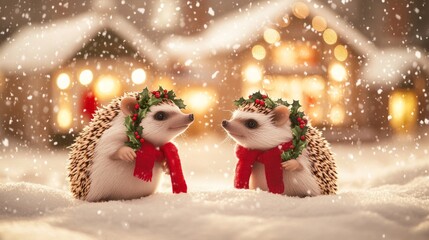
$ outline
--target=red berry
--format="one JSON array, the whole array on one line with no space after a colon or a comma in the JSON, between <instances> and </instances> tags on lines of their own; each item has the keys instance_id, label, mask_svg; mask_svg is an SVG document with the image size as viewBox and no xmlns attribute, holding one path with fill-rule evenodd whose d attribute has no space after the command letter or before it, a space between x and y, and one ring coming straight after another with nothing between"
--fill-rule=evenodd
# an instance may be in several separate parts
<instances>
[{"instance_id":1,"label":"red berry","mask_svg":"<svg viewBox=\"0 0 429 240\"><path fill-rule=\"evenodd\" d=\"M140 105L139 107L139 104L135 104L134 108L137 109L139 109Z\"/></svg>"},{"instance_id":2,"label":"red berry","mask_svg":"<svg viewBox=\"0 0 429 240\"><path fill-rule=\"evenodd\" d=\"M168 92L168 90L164 89L164 93L167 94Z\"/></svg>"},{"instance_id":3,"label":"red berry","mask_svg":"<svg viewBox=\"0 0 429 240\"><path fill-rule=\"evenodd\" d=\"M304 141L305 140L305 136L303 136L305 135L301 136L301 140Z\"/></svg>"},{"instance_id":4,"label":"red berry","mask_svg":"<svg viewBox=\"0 0 429 240\"><path fill-rule=\"evenodd\" d=\"M137 120L137 117L133 117L132 120L135 121Z\"/></svg>"},{"instance_id":5,"label":"red berry","mask_svg":"<svg viewBox=\"0 0 429 240\"><path fill-rule=\"evenodd\" d=\"M154 91L150 92L154 95L156 94L156 91Z\"/></svg>"},{"instance_id":6,"label":"red berry","mask_svg":"<svg viewBox=\"0 0 429 240\"><path fill-rule=\"evenodd\" d=\"M168 98L168 94L164 94L164 98Z\"/></svg>"},{"instance_id":7,"label":"red berry","mask_svg":"<svg viewBox=\"0 0 429 240\"><path fill-rule=\"evenodd\" d=\"M261 100L260 103L261 106L265 106L265 102Z\"/></svg>"},{"instance_id":8,"label":"red berry","mask_svg":"<svg viewBox=\"0 0 429 240\"><path fill-rule=\"evenodd\" d=\"M296 147L293 145L294 144L290 145L290 149L294 149Z\"/></svg>"},{"instance_id":9,"label":"red berry","mask_svg":"<svg viewBox=\"0 0 429 240\"><path fill-rule=\"evenodd\" d=\"M140 140L140 143L144 143L145 141L142 137Z\"/></svg>"},{"instance_id":10,"label":"red berry","mask_svg":"<svg viewBox=\"0 0 429 240\"><path fill-rule=\"evenodd\" d=\"M266 95L262 95L262 98L265 99L269 96Z\"/></svg>"},{"instance_id":11,"label":"red berry","mask_svg":"<svg viewBox=\"0 0 429 240\"><path fill-rule=\"evenodd\" d=\"M249 99L252 99L252 95L249 95Z\"/></svg>"},{"instance_id":12,"label":"red berry","mask_svg":"<svg viewBox=\"0 0 429 240\"><path fill-rule=\"evenodd\" d=\"M140 134L136 131L133 133L136 135Z\"/></svg>"},{"instance_id":13,"label":"red berry","mask_svg":"<svg viewBox=\"0 0 429 240\"><path fill-rule=\"evenodd\" d=\"M306 126L303 124L301 124L300 127L302 129Z\"/></svg>"},{"instance_id":14,"label":"red berry","mask_svg":"<svg viewBox=\"0 0 429 240\"><path fill-rule=\"evenodd\" d=\"M140 136L138 135L137 134L136 139L140 139Z\"/></svg>"},{"instance_id":15,"label":"red berry","mask_svg":"<svg viewBox=\"0 0 429 240\"><path fill-rule=\"evenodd\" d=\"M160 93L158 92L156 92L155 95L156 98L160 98Z\"/></svg>"},{"instance_id":16,"label":"red berry","mask_svg":"<svg viewBox=\"0 0 429 240\"><path fill-rule=\"evenodd\" d=\"M297 119L298 122L301 122L302 120L299 116Z\"/></svg>"},{"instance_id":17,"label":"red berry","mask_svg":"<svg viewBox=\"0 0 429 240\"><path fill-rule=\"evenodd\" d=\"M133 116L133 117L137 117L138 115L136 112Z\"/></svg>"},{"instance_id":18,"label":"red berry","mask_svg":"<svg viewBox=\"0 0 429 240\"><path fill-rule=\"evenodd\" d=\"M260 100L258 99L256 99L255 102L256 104L260 104Z\"/></svg>"}]
</instances>

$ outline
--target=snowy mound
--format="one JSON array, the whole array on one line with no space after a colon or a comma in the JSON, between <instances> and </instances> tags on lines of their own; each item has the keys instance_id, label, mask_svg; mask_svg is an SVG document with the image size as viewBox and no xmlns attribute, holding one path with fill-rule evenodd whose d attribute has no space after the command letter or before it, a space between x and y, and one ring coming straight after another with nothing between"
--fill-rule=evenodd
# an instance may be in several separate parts
<instances>
[{"instance_id":1,"label":"snowy mound","mask_svg":"<svg viewBox=\"0 0 429 240\"><path fill-rule=\"evenodd\" d=\"M429 177L418 177L404 185L388 185L365 190L342 193L335 196L324 196L309 198L295 198L276 195L258 191L233 190L214 192L195 192L187 194L174 195L169 193L160 193L146 198L129 201L116 201L97 203L89 203L73 200L68 193L38 185L23 183L1 185L2 212L0 230L4 237L32 239L35 234L42 240L56 235L66 239L121 238L138 238L142 236L146 239L254 239L258 238L269 239L283 239L287 238L314 239L426 239L429 234ZM12 212L15 217L6 221Z\"/></svg>"},{"instance_id":2,"label":"snowy mound","mask_svg":"<svg viewBox=\"0 0 429 240\"><path fill-rule=\"evenodd\" d=\"M415 239L427 240L429 235L429 182L428 139L413 143L396 139L386 142L363 145L343 144L333 144L333 151L336 155L339 177L339 194L332 196L323 196L308 198L298 198L275 195L260 191L234 190L232 186L235 163L233 144L215 139L204 143L186 141L179 143L189 194L172 194L169 178L165 178L160 193L145 198L128 201L117 201L90 203L73 199L67 188L65 165L67 157L66 150L53 153L23 151L15 152L13 147L10 155L0 155L0 239L227 239Z\"/></svg>"},{"instance_id":3,"label":"snowy mound","mask_svg":"<svg viewBox=\"0 0 429 240\"><path fill-rule=\"evenodd\" d=\"M44 214L58 208L63 208L72 205L74 201L70 198L70 194L66 192L41 185L28 183L9 183L0 185L0 198L3 206L0 210L1 215L0 219L6 216L35 216Z\"/></svg>"}]
</instances>

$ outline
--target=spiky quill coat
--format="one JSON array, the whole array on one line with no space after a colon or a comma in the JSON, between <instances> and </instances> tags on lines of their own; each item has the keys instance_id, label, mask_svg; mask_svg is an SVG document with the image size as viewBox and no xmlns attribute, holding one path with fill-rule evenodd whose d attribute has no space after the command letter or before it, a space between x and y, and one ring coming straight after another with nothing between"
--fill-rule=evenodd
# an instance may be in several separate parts
<instances>
[{"instance_id":1,"label":"spiky quill coat","mask_svg":"<svg viewBox=\"0 0 429 240\"><path fill-rule=\"evenodd\" d=\"M308 130L306 134L306 139L308 143L306 149L309 162L311 167L311 171L315 178L320 189L320 193L325 195L334 194L337 192L337 177L336 166L334 158L329 144L318 129L308 124ZM247 112L261 113L267 115L272 111L271 109L258 105L248 103L244 105L239 107L239 110Z\"/></svg>"},{"instance_id":2,"label":"spiky quill coat","mask_svg":"<svg viewBox=\"0 0 429 240\"><path fill-rule=\"evenodd\" d=\"M104 131L110 128L112 120L120 113L120 104L123 97L136 97L138 93L128 93L123 96L113 100L108 105L98 109L94 115L90 123L83 129L70 148L68 171L68 177L71 191L74 197L78 199L85 200L91 186L91 180L90 175L94 157L94 152L98 142Z\"/></svg>"}]
</instances>

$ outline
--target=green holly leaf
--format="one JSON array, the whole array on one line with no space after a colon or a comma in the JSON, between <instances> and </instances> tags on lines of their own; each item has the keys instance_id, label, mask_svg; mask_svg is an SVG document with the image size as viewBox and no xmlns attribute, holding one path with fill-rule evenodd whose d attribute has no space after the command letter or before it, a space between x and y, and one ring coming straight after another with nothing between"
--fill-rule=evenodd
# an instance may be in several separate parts
<instances>
[{"instance_id":1,"label":"green holly leaf","mask_svg":"<svg viewBox=\"0 0 429 240\"><path fill-rule=\"evenodd\" d=\"M261 99L262 97L262 95L260 91L258 91L252 94L252 99Z\"/></svg>"},{"instance_id":2,"label":"green holly leaf","mask_svg":"<svg viewBox=\"0 0 429 240\"><path fill-rule=\"evenodd\" d=\"M171 90L167 92L168 98L168 99L173 100L176 96L174 92L174 91Z\"/></svg>"},{"instance_id":3,"label":"green holly leaf","mask_svg":"<svg viewBox=\"0 0 429 240\"><path fill-rule=\"evenodd\" d=\"M143 128L140 124L139 126L137 126L136 130L141 136L142 131L143 133Z\"/></svg>"},{"instance_id":4,"label":"green holly leaf","mask_svg":"<svg viewBox=\"0 0 429 240\"><path fill-rule=\"evenodd\" d=\"M239 99L234 101L234 105L238 106L237 107L242 105L244 101L245 103L246 100L242 97Z\"/></svg>"},{"instance_id":5,"label":"green holly leaf","mask_svg":"<svg viewBox=\"0 0 429 240\"><path fill-rule=\"evenodd\" d=\"M293 108L297 109L298 110L301 106L298 100L293 100L292 107Z\"/></svg>"},{"instance_id":6,"label":"green holly leaf","mask_svg":"<svg viewBox=\"0 0 429 240\"><path fill-rule=\"evenodd\" d=\"M148 108L140 108L138 114L138 116L139 120L140 120L146 117L148 110Z\"/></svg>"},{"instance_id":7,"label":"green holly leaf","mask_svg":"<svg viewBox=\"0 0 429 240\"><path fill-rule=\"evenodd\" d=\"M281 155L282 162L288 161L288 160L292 159L292 155L290 150L286 151L284 151Z\"/></svg>"},{"instance_id":8,"label":"green holly leaf","mask_svg":"<svg viewBox=\"0 0 429 240\"><path fill-rule=\"evenodd\" d=\"M133 143L129 141L125 142L125 145L135 150L139 148L137 147L135 147L137 146Z\"/></svg>"},{"instance_id":9,"label":"green holly leaf","mask_svg":"<svg viewBox=\"0 0 429 240\"><path fill-rule=\"evenodd\" d=\"M125 116L125 121L124 125L125 125L128 131L132 131L132 122L133 122L131 118L131 116L127 116L126 118Z\"/></svg>"},{"instance_id":10,"label":"green holly leaf","mask_svg":"<svg viewBox=\"0 0 429 240\"><path fill-rule=\"evenodd\" d=\"M178 109L185 109L186 107L186 105L185 105L183 100L181 99L176 99L172 100L175 104L176 105L180 108Z\"/></svg>"},{"instance_id":11,"label":"green holly leaf","mask_svg":"<svg viewBox=\"0 0 429 240\"><path fill-rule=\"evenodd\" d=\"M293 134L293 136L297 137L301 134L299 134L301 129L300 128L299 126L296 126L291 129Z\"/></svg>"},{"instance_id":12,"label":"green holly leaf","mask_svg":"<svg viewBox=\"0 0 429 240\"><path fill-rule=\"evenodd\" d=\"M147 87L146 88L145 87L141 93L141 99L147 100L149 97L149 91Z\"/></svg>"},{"instance_id":13,"label":"green holly leaf","mask_svg":"<svg viewBox=\"0 0 429 240\"><path fill-rule=\"evenodd\" d=\"M161 98L151 97L148 102L148 105L151 106L156 105L162 102L162 99Z\"/></svg>"},{"instance_id":14,"label":"green holly leaf","mask_svg":"<svg viewBox=\"0 0 429 240\"><path fill-rule=\"evenodd\" d=\"M271 109L274 109L277 105L271 98L267 98L263 101L265 101L266 108L267 107Z\"/></svg>"}]
</instances>

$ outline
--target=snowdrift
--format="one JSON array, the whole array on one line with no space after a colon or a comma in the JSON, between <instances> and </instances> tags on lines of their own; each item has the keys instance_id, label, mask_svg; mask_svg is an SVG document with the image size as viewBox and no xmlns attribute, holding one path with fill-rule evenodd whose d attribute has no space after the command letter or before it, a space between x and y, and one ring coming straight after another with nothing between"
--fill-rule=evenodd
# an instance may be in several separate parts
<instances>
[{"instance_id":1,"label":"snowdrift","mask_svg":"<svg viewBox=\"0 0 429 240\"><path fill-rule=\"evenodd\" d=\"M117 201L89 203L73 199L67 190L65 181L61 184L52 180L65 177L65 162L57 159L67 159L66 152L42 155L44 160L28 164L28 153L15 153L13 161L4 154L0 162L2 173L0 177L0 239L210 239L425 239L429 238L429 163L425 146L415 149L415 145L404 147L395 146L394 142L359 146L336 144L332 149L337 153L340 192L336 195L307 198L286 197L259 191L236 190L231 187L234 162L231 143L200 145L196 143L181 143L185 170L190 192L186 194L172 194L166 178L160 193L145 198L128 201Z\"/></svg>"}]
</instances>

